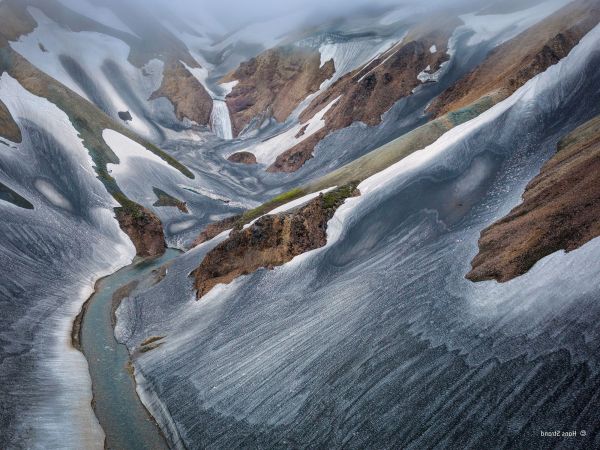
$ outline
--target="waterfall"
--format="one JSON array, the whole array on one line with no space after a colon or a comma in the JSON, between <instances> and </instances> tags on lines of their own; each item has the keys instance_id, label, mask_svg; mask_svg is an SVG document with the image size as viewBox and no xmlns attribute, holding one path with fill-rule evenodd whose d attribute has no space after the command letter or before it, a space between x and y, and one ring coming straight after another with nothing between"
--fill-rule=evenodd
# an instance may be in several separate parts
<instances>
[{"instance_id":1,"label":"waterfall","mask_svg":"<svg viewBox=\"0 0 600 450\"><path fill-rule=\"evenodd\" d=\"M213 131L216 135L224 139L233 139L230 116L225 100L213 99L213 106L210 119L210 124Z\"/></svg>"}]
</instances>

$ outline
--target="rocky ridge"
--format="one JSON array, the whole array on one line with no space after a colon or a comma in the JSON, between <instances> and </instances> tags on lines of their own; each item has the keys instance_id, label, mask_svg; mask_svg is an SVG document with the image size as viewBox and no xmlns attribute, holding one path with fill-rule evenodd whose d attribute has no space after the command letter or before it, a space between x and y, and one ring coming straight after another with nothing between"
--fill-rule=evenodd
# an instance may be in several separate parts
<instances>
[{"instance_id":1,"label":"rocky ridge","mask_svg":"<svg viewBox=\"0 0 600 450\"><path fill-rule=\"evenodd\" d=\"M381 123L382 115L391 108L396 101L411 94L414 88L423 83L418 76L425 71L432 74L439 70L442 64L448 60L448 41L453 30L459 23L454 19L443 22L434 30L416 30L400 42L367 64L341 77L314 99L300 115L300 123L306 123L336 98L340 97L324 115L325 126L320 130L291 148L280 154L272 165L267 168L268 172L292 172L298 170L308 159L312 158L314 148L327 135L333 131L350 126L354 122L359 121L373 127Z\"/></svg>"},{"instance_id":2,"label":"rocky ridge","mask_svg":"<svg viewBox=\"0 0 600 450\"><path fill-rule=\"evenodd\" d=\"M290 211L261 217L246 228L232 230L230 236L211 250L205 257L200 265L192 274L199 299L219 283L228 284L236 278L253 272L261 268L271 268L284 264L296 256L325 245L327 241L327 223L333 216L338 207L342 205L347 197L360 195L356 188L357 183L351 183L318 196L302 206Z\"/></svg>"},{"instance_id":3,"label":"rocky ridge","mask_svg":"<svg viewBox=\"0 0 600 450\"><path fill-rule=\"evenodd\" d=\"M171 61L165 65L161 86L150 96L149 101L161 97L167 98L174 106L176 117L180 120L188 119L193 121L200 125L208 125L210 122L210 117L213 104L213 100L203 86L185 66L180 61Z\"/></svg>"},{"instance_id":4,"label":"rocky ridge","mask_svg":"<svg viewBox=\"0 0 600 450\"><path fill-rule=\"evenodd\" d=\"M223 78L223 82L238 81L226 98L226 102L231 114L234 137L240 134L253 120L259 117L263 120L272 117L279 122L285 121L291 112L309 95L317 91L322 82L331 77L335 71L333 61L328 61L321 68L319 52L295 46L286 46L270 49L247 61L240 64L238 68Z\"/></svg>"},{"instance_id":5,"label":"rocky ridge","mask_svg":"<svg viewBox=\"0 0 600 450\"><path fill-rule=\"evenodd\" d=\"M506 216L483 230L479 242L479 252L472 261L472 270L465 276L472 281L494 280L505 282L525 273L539 260L559 250L572 251L600 235L600 184L597 179L600 172L600 117L596 117L575 130L560 141L557 152L542 168L539 174L527 186L523 195L523 201Z\"/></svg>"},{"instance_id":6,"label":"rocky ridge","mask_svg":"<svg viewBox=\"0 0 600 450\"><path fill-rule=\"evenodd\" d=\"M450 87L432 102L427 111L435 117L439 117L446 113L462 108L485 96L492 96L498 101L506 98L532 78L564 58L586 33L600 22L600 5L595 0L580 0L569 4L557 12L508 41L493 49L481 64Z\"/></svg>"}]
</instances>

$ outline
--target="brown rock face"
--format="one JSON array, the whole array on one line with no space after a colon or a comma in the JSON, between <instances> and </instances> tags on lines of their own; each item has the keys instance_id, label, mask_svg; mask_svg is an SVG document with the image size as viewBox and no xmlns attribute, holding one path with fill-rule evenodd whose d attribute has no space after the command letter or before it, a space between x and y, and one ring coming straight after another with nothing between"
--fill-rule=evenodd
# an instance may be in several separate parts
<instances>
[{"instance_id":1,"label":"brown rock face","mask_svg":"<svg viewBox=\"0 0 600 450\"><path fill-rule=\"evenodd\" d=\"M571 251L600 235L600 185L598 175L600 171L600 116L576 129L560 142L557 153L543 166L539 174L527 186L521 204L516 207L504 218L482 231L479 243L480 252L472 261L472 269L466 276L469 280L478 281L494 279L500 282L507 281L525 273L540 259L559 250Z\"/></svg>"},{"instance_id":2,"label":"brown rock face","mask_svg":"<svg viewBox=\"0 0 600 450\"><path fill-rule=\"evenodd\" d=\"M595 0L580 0L570 4L514 38L495 48L480 65L449 88L433 101L428 110L436 118L448 112L462 108L482 97L493 93L501 99L507 97L532 78L564 58L586 33L600 21L600 8Z\"/></svg>"},{"instance_id":3,"label":"brown rock face","mask_svg":"<svg viewBox=\"0 0 600 450\"><path fill-rule=\"evenodd\" d=\"M354 183L331 191L310 201L305 205L293 211L261 217L252 225L245 229L233 230L228 239L218 245L208 253L200 265L193 273L198 299L220 283L229 283L241 275L252 273L260 268L270 268L289 262L293 257L325 245L327 222L347 197L358 194Z\"/></svg>"},{"instance_id":4,"label":"brown rock face","mask_svg":"<svg viewBox=\"0 0 600 450\"><path fill-rule=\"evenodd\" d=\"M176 117L180 120L187 118L201 125L207 125L210 121L210 116L212 109L212 99L201 84L185 67L180 61L170 62L165 64L162 83L159 89L152 94L149 100L165 97L174 105Z\"/></svg>"},{"instance_id":5,"label":"brown rock face","mask_svg":"<svg viewBox=\"0 0 600 450\"><path fill-rule=\"evenodd\" d=\"M288 173L296 171L305 164L305 162L313 157L313 151L316 146L329 132L328 128L323 128L277 156L276 160L267 168L267 172L284 172Z\"/></svg>"},{"instance_id":6,"label":"brown rock face","mask_svg":"<svg viewBox=\"0 0 600 450\"><path fill-rule=\"evenodd\" d=\"M12 117L10 113L3 102L0 99L0 136L10 140L14 142L20 143L22 139L22 135L18 126Z\"/></svg>"},{"instance_id":7,"label":"brown rock face","mask_svg":"<svg viewBox=\"0 0 600 450\"><path fill-rule=\"evenodd\" d=\"M15 41L22 35L31 33L37 25L36 22L26 9L24 4L16 0L6 0L0 3L0 46L6 46L8 41Z\"/></svg>"},{"instance_id":8,"label":"brown rock face","mask_svg":"<svg viewBox=\"0 0 600 450\"><path fill-rule=\"evenodd\" d=\"M137 256L144 257L152 257L162 255L165 251L166 247L162 225L158 217L148 209L136 204L115 208L116 217L122 230L130 237L135 246Z\"/></svg>"},{"instance_id":9,"label":"brown rock face","mask_svg":"<svg viewBox=\"0 0 600 450\"><path fill-rule=\"evenodd\" d=\"M257 161L255 155L249 152L245 151L242 151L231 154L227 159L228 161L236 163L249 164L257 164Z\"/></svg>"},{"instance_id":10,"label":"brown rock face","mask_svg":"<svg viewBox=\"0 0 600 450\"><path fill-rule=\"evenodd\" d=\"M438 70L443 62L447 60L447 43L452 31L457 24L453 19L436 30L424 33L414 34L414 38L403 41L366 65L345 75L332 84L327 90L316 97L302 113L300 117L301 123L305 123L335 99L340 97L324 116L325 125L323 129L279 155L276 160L267 170L271 172L292 172L298 170L308 159L312 158L314 148L324 137L332 131L350 126L353 122L360 121L370 126L379 125L382 114L389 110L396 101L411 94L413 89L422 83L416 76L429 66L431 74ZM430 49L435 44L437 51L431 54Z\"/></svg>"},{"instance_id":11,"label":"brown rock face","mask_svg":"<svg viewBox=\"0 0 600 450\"><path fill-rule=\"evenodd\" d=\"M192 245L194 247L208 241L216 236L225 230L233 228L240 217L240 215L235 215L210 224L199 234L199 235L194 241Z\"/></svg>"},{"instance_id":12,"label":"brown rock face","mask_svg":"<svg viewBox=\"0 0 600 450\"><path fill-rule=\"evenodd\" d=\"M233 132L235 137L257 116L273 116L278 122L283 122L300 102L310 94L318 90L321 83L332 76L334 72L333 62L329 61L320 67L320 52L289 46L270 49L242 64L233 72L225 77L224 81L239 80L226 99L227 105L231 113Z\"/></svg>"}]
</instances>

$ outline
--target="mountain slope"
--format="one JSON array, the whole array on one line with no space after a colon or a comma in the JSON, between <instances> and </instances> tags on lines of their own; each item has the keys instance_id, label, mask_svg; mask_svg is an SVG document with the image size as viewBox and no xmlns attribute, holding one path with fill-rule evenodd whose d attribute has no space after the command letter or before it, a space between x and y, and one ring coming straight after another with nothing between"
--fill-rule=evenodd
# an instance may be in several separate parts
<instances>
[{"instance_id":1,"label":"mountain slope","mask_svg":"<svg viewBox=\"0 0 600 450\"><path fill-rule=\"evenodd\" d=\"M600 118L596 117L577 128L559 142L556 154L542 167L540 172L527 186L523 195L523 202L513 209L508 215L482 231L479 241L479 252L472 262L472 270L466 275L472 282L492 279L505 282L525 273L542 258L559 250L572 251L600 235L600 184L598 178L600 171Z\"/></svg>"}]
</instances>

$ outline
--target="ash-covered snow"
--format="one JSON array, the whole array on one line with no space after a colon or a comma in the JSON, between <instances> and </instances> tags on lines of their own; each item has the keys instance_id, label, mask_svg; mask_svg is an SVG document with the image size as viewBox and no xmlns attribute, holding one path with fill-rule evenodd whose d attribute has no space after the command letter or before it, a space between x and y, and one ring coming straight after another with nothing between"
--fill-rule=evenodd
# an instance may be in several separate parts
<instances>
[{"instance_id":1,"label":"ash-covered snow","mask_svg":"<svg viewBox=\"0 0 600 450\"><path fill-rule=\"evenodd\" d=\"M487 282L474 284L465 279L481 230L518 204L523 188L555 150L559 137L599 112L600 26L583 39L568 57L474 120L453 129L437 141L360 184L361 197L348 199L330 222L328 244L282 266L244 276L196 301L189 273L197 267L205 253L225 237L219 236L176 259L160 284L125 301L118 310L119 338L133 348L148 335L166 335L163 346L139 356L134 363L144 372L143 386L151 409L189 446L208 441L214 447L272 447L285 442L300 446L318 442L325 447L377 448L481 447L492 441L502 446L535 448L541 429L552 429L558 417L565 429L600 427L596 412L578 406L593 403L599 387L600 359L597 354L600 283L600 243L597 239L570 253L558 252L540 261L528 274L506 283ZM600 445L600 437L594 436L579 447Z\"/></svg>"},{"instance_id":2,"label":"ash-covered snow","mask_svg":"<svg viewBox=\"0 0 600 450\"><path fill-rule=\"evenodd\" d=\"M19 192L34 205L34 210L28 210L0 201L0 232L2 239L0 246L0 307L3 313L0 319L0 373L1 424L0 448L101 448L104 436L91 408L91 387L85 357L71 346L71 330L73 320L93 289L94 281L129 263L135 254L133 245L120 229L113 215L112 208L115 204L93 172L91 159L67 116L47 100L32 95L5 72L0 78L0 98L22 129L23 140L16 148L0 152L0 181L18 188Z\"/></svg>"},{"instance_id":3,"label":"ash-covered snow","mask_svg":"<svg viewBox=\"0 0 600 450\"><path fill-rule=\"evenodd\" d=\"M28 10L38 24L33 32L10 44L14 49L39 68L97 106L118 121L118 111L129 111L133 119L126 124L142 136L152 139L158 139L162 134L160 127L146 117L152 117L157 121L163 120L175 122L172 111L166 111L166 106L158 100L151 103L147 101L150 96L161 84L163 63L158 60L151 60L142 70L134 66L127 60L130 50L126 43L116 38L96 32L74 32L64 28L50 19L37 8L29 7ZM39 43L43 44L47 52L40 50Z\"/></svg>"}]
</instances>

